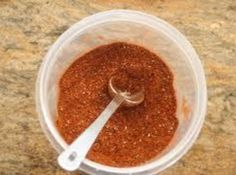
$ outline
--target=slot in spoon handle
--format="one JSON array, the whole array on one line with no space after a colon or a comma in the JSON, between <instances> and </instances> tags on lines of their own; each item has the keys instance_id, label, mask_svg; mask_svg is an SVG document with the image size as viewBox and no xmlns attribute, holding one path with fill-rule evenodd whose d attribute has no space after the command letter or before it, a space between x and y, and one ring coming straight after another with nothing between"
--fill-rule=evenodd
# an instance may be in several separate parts
<instances>
[{"instance_id":1,"label":"slot in spoon handle","mask_svg":"<svg viewBox=\"0 0 236 175\"><path fill-rule=\"evenodd\" d=\"M79 168L80 164L82 163L91 147L95 141L103 127L112 115L121 104L124 100L123 96L119 94L117 94L110 103L109 103L105 109L97 118L80 136L59 155L58 160L59 165L64 169L68 171L74 171Z\"/></svg>"}]
</instances>

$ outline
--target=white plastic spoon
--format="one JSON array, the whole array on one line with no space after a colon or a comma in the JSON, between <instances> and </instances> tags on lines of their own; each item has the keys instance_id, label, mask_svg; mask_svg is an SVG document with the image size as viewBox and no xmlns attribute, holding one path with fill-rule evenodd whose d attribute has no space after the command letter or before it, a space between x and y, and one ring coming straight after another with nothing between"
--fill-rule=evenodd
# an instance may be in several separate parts
<instances>
[{"instance_id":1,"label":"white plastic spoon","mask_svg":"<svg viewBox=\"0 0 236 175\"><path fill-rule=\"evenodd\" d=\"M81 163L82 163L91 147L108 120L121 104L126 106L129 107L135 106L141 103L144 99L144 94L143 90L133 95L127 92L123 92L116 88L113 83L113 79L112 77L109 81L109 85L108 86L110 95L113 97L113 100L109 103L105 109L98 117L80 136L70 145L59 155L58 160L59 165L64 169L68 171L74 171L78 169Z\"/></svg>"}]
</instances>

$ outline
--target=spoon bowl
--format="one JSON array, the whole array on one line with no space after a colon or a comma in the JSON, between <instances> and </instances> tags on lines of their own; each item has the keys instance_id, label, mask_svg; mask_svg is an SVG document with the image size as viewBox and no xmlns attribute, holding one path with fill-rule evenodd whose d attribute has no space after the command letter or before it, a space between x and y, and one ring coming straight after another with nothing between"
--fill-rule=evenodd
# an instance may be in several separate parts
<instances>
[{"instance_id":1,"label":"spoon bowl","mask_svg":"<svg viewBox=\"0 0 236 175\"><path fill-rule=\"evenodd\" d=\"M114 77L111 77L109 81L108 88L110 96L114 98L115 96L119 94L119 95L123 97L124 99L123 103L121 105L128 107L131 107L136 106L142 103L144 99L144 88L140 89L140 91L134 94L130 94L132 93L126 91L122 91L115 86L114 81Z\"/></svg>"}]
</instances>

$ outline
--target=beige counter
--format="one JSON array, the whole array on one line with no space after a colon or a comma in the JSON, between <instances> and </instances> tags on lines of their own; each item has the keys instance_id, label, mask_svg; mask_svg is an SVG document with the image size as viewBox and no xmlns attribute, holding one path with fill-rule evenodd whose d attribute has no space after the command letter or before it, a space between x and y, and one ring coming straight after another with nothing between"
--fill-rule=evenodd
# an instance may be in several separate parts
<instances>
[{"instance_id":1,"label":"beige counter","mask_svg":"<svg viewBox=\"0 0 236 175\"><path fill-rule=\"evenodd\" d=\"M163 0L159 1L151 0L144 1L138 0L101 1L75 0L40 0L36 1L26 0L0 0L0 175L66 175L56 164L56 153L45 137L40 127L35 109L34 91L37 72L43 57L56 38L75 22L88 15L101 11L116 8L134 9L146 12L161 17L178 28L181 32L185 34L200 55L206 73L209 99L207 117L202 131L198 139L190 151L172 167L165 171L162 175L234 175L236 171L236 0L230 0Z\"/></svg>"}]
</instances>

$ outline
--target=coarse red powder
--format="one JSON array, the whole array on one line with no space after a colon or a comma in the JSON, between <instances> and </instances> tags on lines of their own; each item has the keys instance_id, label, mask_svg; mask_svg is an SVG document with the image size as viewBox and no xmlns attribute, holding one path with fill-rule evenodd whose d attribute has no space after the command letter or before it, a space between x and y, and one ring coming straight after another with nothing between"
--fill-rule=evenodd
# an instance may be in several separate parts
<instances>
[{"instance_id":1,"label":"coarse red powder","mask_svg":"<svg viewBox=\"0 0 236 175\"><path fill-rule=\"evenodd\" d=\"M67 143L72 143L99 115L104 110L106 106L112 99L108 92L108 82L111 77L117 77L116 81L119 82L119 88L123 89L127 88L131 91L138 91L133 87L144 88L145 98L142 104L132 108L120 107L110 119L103 129L87 156L87 158L96 162L107 165L117 167L125 167L136 166L152 159L164 150L171 140L178 126L178 121L176 117L176 108L177 108L175 92L173 85L173 75L168 67L157 55L142 47L132 44L121 42L117 42L96 48L77 59L66 71L60 79L59 88L57 127L60 133ZM127 73L131 77L137 86L131 86L132 82L126 78ZM123 83L119 81L123 79Z\"/></svg>"}]
</instances>

